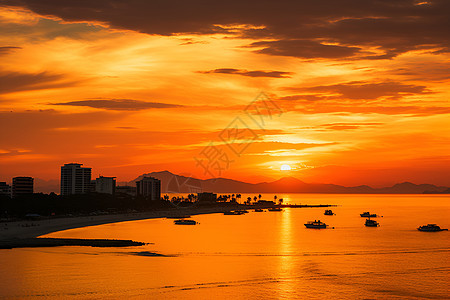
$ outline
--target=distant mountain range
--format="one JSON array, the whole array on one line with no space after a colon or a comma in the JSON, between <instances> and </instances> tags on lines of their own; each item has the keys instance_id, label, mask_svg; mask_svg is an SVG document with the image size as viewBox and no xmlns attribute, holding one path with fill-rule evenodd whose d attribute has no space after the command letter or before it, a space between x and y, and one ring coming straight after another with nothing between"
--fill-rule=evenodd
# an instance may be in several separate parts
<instances>
[{"instance_id":1,"label":"distant mountain range","mask_svg":"<svg viewBox=\"0 0 450 300\"><path fill-rule=\"evenodd\" d=\"M254 184L223 178L208 179L204 180L174 174L168 171L145 173L127 184L134 185L136 181L141 179L145 176L155 177L161 181L161 193L196 193L200 191L222 193L318 193L341 194L411 194L434 193L450 193L450 188L443 186L437 186L430 184L420 184L418 185L408 182L396 184L390 187L375 188L365 185L351 187L347 187L333 184L310 184L292 177L287 177L271 182L265 182Z\"/></svg>"}]
</instances>

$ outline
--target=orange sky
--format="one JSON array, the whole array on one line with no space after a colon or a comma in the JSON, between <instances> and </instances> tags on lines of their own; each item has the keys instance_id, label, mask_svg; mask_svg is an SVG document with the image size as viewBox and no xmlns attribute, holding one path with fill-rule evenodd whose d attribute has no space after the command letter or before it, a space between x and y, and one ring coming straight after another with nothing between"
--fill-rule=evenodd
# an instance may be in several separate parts
<instances>
[{"instance_id":1,"label":"orange sky","mask_svg":"<svg viewBox=\"0 0 450 300\"><path fill-rule=\"evenodd\" d=\"M320 1L262 1L257 4L239 1L219 3L206 7L199 1L134 1L121 2L109 0L63 4L55 0L0 0L0 121L2 132L0 143L0 181L10 181L12 176L32 176L46 180L59 178L59 166L69 162L78 162L93 168L93 175L117 176L119 181L128 181L145 172L168 170L202 178L224 177L253 182L276 179L285 176L294 176L306 182L380 186L406 181L450 186L450 87L450 35L448 24L450 8L446 1L379 1ZM269 97L252 104L271 104L274 109L259 113L245 108L262 92ZM290 164L292 171L280 171L282 164ZM208 172L194 158L209 166Z\"/></svg>"}]
</instances>

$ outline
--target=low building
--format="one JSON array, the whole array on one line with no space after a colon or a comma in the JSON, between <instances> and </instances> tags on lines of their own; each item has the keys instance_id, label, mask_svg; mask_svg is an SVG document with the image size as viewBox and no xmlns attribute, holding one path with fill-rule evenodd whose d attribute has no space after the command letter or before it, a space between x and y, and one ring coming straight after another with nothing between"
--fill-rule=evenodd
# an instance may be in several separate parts
<instances>
[{"instance_id":1,"label":"low building","mask_svg":"<svg viewBox=\"0 0 450 300\"><path fill-rule=\"evenodd\" d=\"M30 177L15 177L13 178L12 189L12 197L14 198L22 195L26 195L33 194L34 190L34 178Z\"/></svg>"},{"instance_id":2,"label":"low building","mask_svg":"<svg viewBox=\"0 0 450 300\"><path fill-rule=\"evenodd\" d=\"M0 195L4 195L11 196L11 186L9 185L5 182L0 182Z\"/></svg>"},{"instance_id":3,"label":"low building","mask_svg":"<svg viewBox=\"0 0 450 300\"><path fill-rule=\"evenodd\" d=\"M216 202L217 200L217 194L209 192L202 192L197 194L197 198L199 202Z\"/></svg>"},{"instance_id":4,"label":"low building","mask_svg":"<svg viewBox=\"0 0 450 300\"><path fill-rule=\"evenodd\" d=\"M101 176L95 180L95 192L100 193L114 194L115 193L116 185L116 177L107 177Z\"/></svg>"},{"instance_id":5,"label":"low building","mask_svg":"<svg viewBox=\"0 0 450 300\"><path fill-rule=\"evenodd\" d=\"M161 198L161 182L159 179L151 177L143 177L143 179L138 181L136 181L136 187L137 195L139 196L143 196L151 200L160 200Z\"/></svg>"}]
</instances>

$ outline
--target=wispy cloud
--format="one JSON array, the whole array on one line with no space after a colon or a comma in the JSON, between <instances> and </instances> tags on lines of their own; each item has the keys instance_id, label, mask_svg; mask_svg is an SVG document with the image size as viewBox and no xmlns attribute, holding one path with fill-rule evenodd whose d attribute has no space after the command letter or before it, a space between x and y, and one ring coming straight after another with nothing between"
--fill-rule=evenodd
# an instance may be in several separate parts
<instances>
[{"instance_id":1,"label":"wispy cloud","mask_svg":"<svg viewBox=\"0 0 450 300\"><path fill-rule=\"evenodd\" d=\"M22 49L22 47L12 46L2 46L4 47L0 47L0 55L3 55L11 53L17 50Z\"/></svg>"},{"instance_id":2,"label":"wispy cloud","mask_svg":"<svg viewBox=\"0 0 450 300\"><path fill-rule=\"evenodd\" d=\"M210 74L227 74L240 75L250 77L262 77L283 78L288 78L293 74L292 72L276 71L264 71L260 70L250 71L241 69L227 68L219 68L221 69L216 69L208 71L199 71L199 73Z\"/></svg>"},{"instance_id":3,"label":"wispy cloud","mask_svg":"<svg viewBox=\"0 0 450 300\"><path fill-rule=\"evenodd\" d=\"M79 81L74 80L70 79L67 75L47 72L33 73L28 73L10 72L0 71L0 94L3 94L15 92L37 90L59 88L67 87L76 85Z\"/></svg>"},{"instance_id":4,"label":"wispy cloud","mask_svg":"<svg viewBox=\"0 0 450 300\"><path fill-rule=\"evenodd\" d=\"M182 107L182 105L169 104L165 103L155 102L149 102L137 100L127 99L92 99L90 100L86 100L66 102L56 103L48 103L51 105L75 106L79 106L95 108L108 110L125 111L135 111L149 109L156 109L169 108Z\"/></svg>"},{"instance_id":5,"label":"wispy cloud","mask_svg":"<svg viewBox=\"0 0 450 300\"><path fill-rule=\"evenodd\" d=\"M308 59L315 58L337 58L350 57L358 53L361 49L357 47L324 44L319 42L308 40L290 40L267 41L261 41L252 43L247 47L263 48L255 51L257 53L280 56L289 56Z\"/></svg>"},{"instance_id":6,"label":"wispy cloud","mask_svg":"<svg viewBox=\"0 0 450 300\"><path fill-rule=\"evenodd\" d=\"M391 81L376 82L360 81L355 81L338 84L316 86L310 87L290 87L285 89L289 91L308 92L308 93L315 92L319 94L313 95L304 95L303 97L308 100L315 97L323 97L323 99L370 99L368 100L377 99L383 97L388 97L392 99L396 99L406 95L423 94L428 94L433 93L425 86L421 85L407 84ZM290 100L290 99L295 100L302 97L300 94L283 99ZM317 100L317 98L312 100Z\"/></svg>"}]
</instances>

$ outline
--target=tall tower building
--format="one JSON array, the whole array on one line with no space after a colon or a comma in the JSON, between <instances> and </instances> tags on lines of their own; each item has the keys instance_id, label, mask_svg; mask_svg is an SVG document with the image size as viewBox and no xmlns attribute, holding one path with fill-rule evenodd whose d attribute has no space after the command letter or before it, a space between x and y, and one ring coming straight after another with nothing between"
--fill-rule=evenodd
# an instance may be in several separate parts
<instances>
[{"instance_id":1,"label":"tall tower building","mask_svg":"<svg viewBox=\"0 0 450 300\"><path fill-rule=\"evenodd\" d=\"M13 178L12 189L12 196L13 198L18 196L30 194L33 194L33 189L34 179L31 177L15 177Z\"/></svg>"},{"instance_id":2,"label":"tall tower building","mask_svg":"<svg viewBox=\"0 0 450 300\"><path fill-rule=\"evenodd\" d=\"M161 181L155 178L151 177L143 177L143 179L141 180L136 182L137 194L137 195L141 195L151 200L160 200L161 196Z\"/></svg>"},{"instance_id":3,"label":"tall tower building","mask_svg":"<svg viewBox=\"0 0 450 300\"><path fill-rule=\"evenodd\" d=\"M91 168L80 167L83 164L71 163L65 165L61 167L61 195L83 194L89 192L91 187Z\"/></svg>"}]
</instances>

